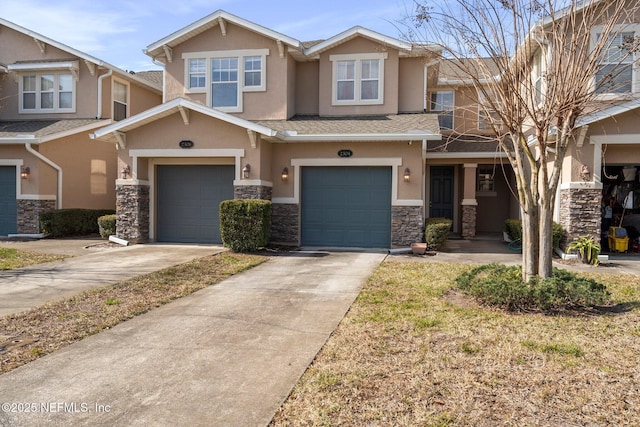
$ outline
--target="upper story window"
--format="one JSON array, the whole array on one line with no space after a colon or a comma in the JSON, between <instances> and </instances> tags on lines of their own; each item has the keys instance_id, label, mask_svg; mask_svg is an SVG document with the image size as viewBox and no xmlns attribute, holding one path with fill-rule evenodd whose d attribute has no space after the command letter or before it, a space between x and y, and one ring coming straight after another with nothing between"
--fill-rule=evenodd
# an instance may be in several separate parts
<instances>
[{"instance_id":1,"label":"upper story window","mask_svg":"<svg viewBox=\"0 0 640 427\"><path fill-rule=\"evenodd\" d=\"M128 105L129 103L129 88L128 84L121 82L117 80L113 80L113 89L112 93L113 101L113 120L118 121L122 120L128 117L129 113Z\"/></svg>"},{"instance_id":2,"label":"upper story window","mask_svg":"<svg viewBox=\"0 0 640 427\"><path fill-rule=\"evenodd\" d=\"M19 109L21 113L44 113L75 112L75 79L71 73L62 73L46 72L44 73L28 73L22 74L19 80L20 92L20 104Z\"/></svg>"},{"instance_id":3,"label":"upper story window","mask_svg":"<svg viewBox=\"0 0 640 427\"><path fill-rule=\"evenodd\" d=\"M614 34L610 34L606 40L601 55L601 60L600 69L596 72L595 79L596 94L629 94L637 91L636 84L637 78L634 64L636 57L636 51L638 43L637 37L639 28L639 24L620 24L613 27ZM601 32L599 34L600 27L597 27L592 34L593 44L603 41Z\"/></svg>"},{"instance_id":4,"label":"upper story window","mask_svg":"<svg viewBox=\"0 0 640 427\"><path fill-rule=\"evenodd\" d=\"M269 53L269 49L252 49L251 50L219 51L187 53L181 55L185 61L185 93L206 93L207 105L228 112L242 112L242 92L261 91L266 91L266 58Z\"/></svg>"},{"instance_id":5,"label":"upper story window","mask_svg":"<svg viewBox=\"0 0 640 427\"><path fill-rule=\"evenodd\" d=\"M372 53L370 54L349 54L331 55L329 59L333 65L332 101L333 105L353 105L382 104L384 89L384 61L387 57L387 53Z\"/></svg>"},{"instance_id":6,"label":"upper story window","mask_svg":"<svg viewBox=\"0 0 640 427\"><path fill-rule=\"evenodd\" d=\"M489 102L487 98L492 99L494 103L496 102L494 93L490 90L486 90L486 93L478 91L478 130L493 130L492 124L499 128L502 123L498 113L491 106L491 102Z\"/></svg>"},{"instance_id":7,"label":"upper story window","mask_svg":"<svg viewBox=\"0 0 640 427\"><path fill-rule=\"evenodd\" d=\"M439 125L441 129L449 130L453 130L454 120L453 121L454 101L454 91L438 91L431 94L431 100L430 111L439 113L438 115Z\"/></svg>"}]
</instances>

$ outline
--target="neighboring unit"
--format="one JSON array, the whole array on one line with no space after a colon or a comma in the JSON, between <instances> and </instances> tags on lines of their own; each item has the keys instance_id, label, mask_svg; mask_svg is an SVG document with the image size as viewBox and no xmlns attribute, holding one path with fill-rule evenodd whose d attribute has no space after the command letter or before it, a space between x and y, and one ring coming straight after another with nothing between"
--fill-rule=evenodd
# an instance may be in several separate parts
<instances>
[{"instance_id":1,"label":"neighboring unit","mask_svg":"<svg viewBox=\"0 0 640 427\"><path fill-rule=\"evenodd\" d=\"M127 72L77 50L0 18L0 236L40 234L38 219L40 213L58 208L114 209L117 154L112 144L89 139L90 133L117 120L122 120L162 102L162 91L157 79L159 72L135 74Z\"/></svg>"}]
</instances>

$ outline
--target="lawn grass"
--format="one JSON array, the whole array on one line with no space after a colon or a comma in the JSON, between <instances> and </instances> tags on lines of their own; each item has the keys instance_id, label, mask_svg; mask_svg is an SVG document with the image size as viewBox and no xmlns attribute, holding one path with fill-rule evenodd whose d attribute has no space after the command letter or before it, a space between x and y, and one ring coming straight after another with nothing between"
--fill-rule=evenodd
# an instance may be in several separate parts
<instances>
[{"instance_id":1,"label":"lawn grass","mask_svg":"<svg viewBox=\"0 0 640 427\"><path fill-rule=\"evenodd\" d=\"M349 312L274 418L272 425L365 426L376 425L417 426L573 425L635 425L640 417L640 278L628 275L588 274L609 288L618 310L549 315L538 313L509 313L481 306L452 289L455 276L471 266L458 264L384 262L369 280Z\"/></svg>"},{"instance_id":2,"label":"lawn grass","mask_svg":"<svg viewBox=\"0 0 640 427\"><path fill-rule=\"evenodd\" d=\"M179 298L185 296L259 264L267 260L266 256L227 253L223 252L149 274L140 276L109 286L88 290L64 300L44 305L22 313L0 317L0 374L6 372L77 341Z\"/></svg>"},{"instance_id":3,"label":"lawn grass","mask_svg":"<svg viewBox=\"0 0 640 427\"><path fill-rule=\"evenodd\" d=\"M36 264L44 263L62 259L64 258L63 256L42 254L10 248L0 248L0 270L10 270Z\"/></svg>"}]
</instances>

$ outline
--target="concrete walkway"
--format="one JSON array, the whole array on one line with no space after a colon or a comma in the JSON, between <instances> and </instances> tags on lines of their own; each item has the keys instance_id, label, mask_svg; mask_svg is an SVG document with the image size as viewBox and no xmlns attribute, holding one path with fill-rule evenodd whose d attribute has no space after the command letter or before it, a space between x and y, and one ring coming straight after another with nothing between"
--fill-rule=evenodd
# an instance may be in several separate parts
<instances>
[{"instance_id":1,"label":"concrete walkway","mask_svg":"<svg viewBox=\"0 0 640 427\"><path fill-rule=\"evenodd\" d=\"M58 261L7 271L0 271L0 316L20 312L53 301L74 295L84 290L110 284L187 262L193 259L223 251L222 247L215 246L147 244L124 247L108 247L92 249L84 243L97 241L71 240L43 240L35 242L2 242L0 246L40 252L68 255L73 257Z\"/></svg>"},{"instance_id":2,"label":"concrete walkway","mask_svg":"<svg viewBox=\"0 0 640 427\"><path fill-rule=\"evenodd\" d=\"M356 297L366 279L387 255L378 253L360 253L295 252L273 259L255 268L145 314L0 376L0 402L16 403L15 407L4 405L0 411L0 426L76 425L109 426L265 426L336 327ZM25 402L34 404L30 413L24 413Z\"/></svg>"}]
</instances>

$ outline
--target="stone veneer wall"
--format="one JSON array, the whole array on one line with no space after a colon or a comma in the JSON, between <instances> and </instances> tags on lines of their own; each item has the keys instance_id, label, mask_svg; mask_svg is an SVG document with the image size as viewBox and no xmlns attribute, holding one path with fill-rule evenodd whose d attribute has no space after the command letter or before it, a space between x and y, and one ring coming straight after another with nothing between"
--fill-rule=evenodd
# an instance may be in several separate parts
<instances>
[{"instance_id":1,"label":"stone veneer wall","mask_svg":"<svg viewBox=\"0 0 640 427\"><path fill-rule=\"evenodd\" d=\"M149 221L150 210L149 193L149 185L127 184L116 184L116 235L120 238L135 243L145 242L149 240L149 230L150 226Z\"/></svg>"},{"instance_id":2,"label":"stone veneer wall","mask_svg":"<svg viewBox=\"0 0 640 427\"><path fill-rule=\"evenodd\" d=\"M391 214L392 218L391 231L391 244L397 246L406 246L416 242L422 242L424 235L424 227L423 208L420 206L392 206L392 210Z\"/></svg>"},{"instance_id":3,"label":"stone veneer wall","mask_svg":"<svg viewBox=\"0 0 640 427\"><path fill-rule=\"evenodd\" d=\"M298 246L300 240L299 231L300 227L299 220L299 205L295 204L272 204L271 223L271 241L278 244L291 245Z\"/></svg>"},{"instance_id":4,"label":"stone veneer wall","mask_svg":"<svg viewBox=\"0 0 640 427\"><path fill-rule=\"evenodd\" d=\"M56 200L33 200L17 199L17 234L36 234L40 233L40 227L39 218L40 214L56 209Z\"/></svg>"},{"instance_id":5,"label":"stone veneer wall","mask_svg":"<svg viewBox=\"0 0 640 427\"><path fill-rule=\"evenodd\" d=\"M253 199L272 200L272 187L264 186L242 185L234 187L234 199Z\"/></svg>"},{"instance_id":6,"label":"stone veneer wall","mask_svg":"<svg viewBox=\"0 0 640 427\"><path fill-rule=\"evenodd\" d=\"M601 214L602 192L598 189L577 189L564 189L560 191L560 202L559 219L564 231L560 244L561 248L565 248L567 243L581 236L593 236L599 243L601 231Z\"/></svg>"},{"instance_id":7,"label":"stone veneer wall","mask_svg":"<svg viewBox=\"0 0 640 427\"><path fill-rule=\"evenodd\" d=\"M464 238L475 237L476 233L476 216L477 206L469 205L462 205L462 231L461 236Z\"/></svg>"}]
</instances>

